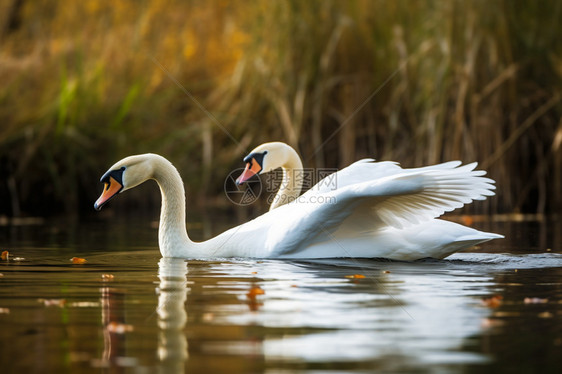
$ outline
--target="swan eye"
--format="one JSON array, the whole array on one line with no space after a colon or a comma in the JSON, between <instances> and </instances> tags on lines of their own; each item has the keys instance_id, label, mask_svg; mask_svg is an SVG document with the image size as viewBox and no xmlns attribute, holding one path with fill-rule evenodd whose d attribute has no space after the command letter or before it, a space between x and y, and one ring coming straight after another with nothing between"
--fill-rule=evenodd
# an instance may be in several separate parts
<instances>
[{"instance_id":1,"label":"swan eye","mask_svg":"<svg viewBox=\"0 0 562 374\"><path fill-rule=\"evenodd\" d=\"M110 179L112 178L122 185L123 183L123 174L126 169L126 167L124 166L117 170L111 170L106 173L101 177L100 182L105 183L110 183Z\"/></svg>"},{"instance_id":2,"label":"swan eye","mask_svg":"<svg viewBox=\"0 0 562 374\"><path fill-rule=\"evenodd\" d=\"M263 170L263 162L264 156L269 152L266 151L259 153L251 153L244 158L243 161L247 163L249 163L249 167L251 168L255 168L257 166L253 163L255 162L261 171L262 168Z\"/></svg>"}]
</instances>

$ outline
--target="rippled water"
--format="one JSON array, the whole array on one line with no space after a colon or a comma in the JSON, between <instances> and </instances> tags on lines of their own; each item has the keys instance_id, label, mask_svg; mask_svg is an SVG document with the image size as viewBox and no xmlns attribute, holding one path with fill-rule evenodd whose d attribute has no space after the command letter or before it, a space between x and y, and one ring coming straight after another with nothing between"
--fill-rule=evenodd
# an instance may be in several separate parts
<instances>
[{"instance_id":1,"label":"rippled water","mask_svg":"<svg viewBox=\"0 0 562 374\"><path fill-rule=\"evenodd\" d=\"M10 260L0 262L0 356L3 372L98 372L102 370L148 373L157 372L308 372L312 373L381 372L560 372L562 365L562 259L558 224L506 224L492 229L509 237L441 261L395 262L380 260L264 261L237 259L205 262L161 259L156 246L156 230L143 223L121 225L101 224L70 227L52 224L33 227L1 228L3 244L10 253ZM86 264L71 264L70 257L86 258Z\"/></svg>"}]
</instances>

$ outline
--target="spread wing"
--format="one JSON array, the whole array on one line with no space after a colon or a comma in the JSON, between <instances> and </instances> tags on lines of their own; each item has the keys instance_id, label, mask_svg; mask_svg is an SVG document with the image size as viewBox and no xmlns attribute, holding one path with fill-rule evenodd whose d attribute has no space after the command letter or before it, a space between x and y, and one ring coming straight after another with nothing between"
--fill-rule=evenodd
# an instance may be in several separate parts
<instances>
[{"instance_id":1,"label":"spread wing","mask_svg":"<svg viewBox=\"0 0 562 374\"><path fill-rule=\"evenodd\" d=\"M294 251L300 246L323 239L321 235L327 235L339 229L354 232L365 230L373 230L386 225L400 228L404 226L429 220L476 200L483 200L488 196L494 195L494 180L484 177L485 172L474 170L477 164L473 163L459 167L459 162L451 162L430 167L415 169L403 169L399 172L385 177L347 185L321 194L315 191L306 192L298 201L270 212L279 214L279 224L272 225L268 233L269 245L275 245L283 253Z\"/></svg>"},{"instance_id":2,"label":"spread wing","mask_svg":"<svg viewBox=\"0 0 562 374\"><path fill-rule=\"evenodd\" d=\"M376 162L371 158L367 158L358 161L332 174L328 175L322 179L314 186L309 191L319 194L327 193L335 189L370 181L406 172L445 169L449 169L454 168L460 165L461 161L452 161L440 164L413 169L403 169L397 162L389 161Z\"/></svg>"}]
</instances>

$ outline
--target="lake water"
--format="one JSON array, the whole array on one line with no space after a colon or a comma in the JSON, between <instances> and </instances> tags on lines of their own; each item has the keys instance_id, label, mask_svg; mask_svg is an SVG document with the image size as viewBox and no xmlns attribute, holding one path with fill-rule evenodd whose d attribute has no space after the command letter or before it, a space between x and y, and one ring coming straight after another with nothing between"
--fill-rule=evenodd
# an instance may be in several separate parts
<instances>
[{"instance_id":1,"label":"lake water","mask_svg":"<svg viewBox=\"0 0 562 374\"><path fill-rule=\"evenodd\" d=\"M440 261L397 262L361 259L310 261L251 260L189 261L161 258L157 246L157 230L147 221L108 222L69 224L50 222L32 226L0 227L1 249L11 252L8 260L0 260L0 356L2 373L77 372L183 373L294 373L429 372L433 373L562 372L562 255L560 222L494 223L476 227L501 233L508 237ZM83 264L71 264L72 256L88 260ZM200 237L206 224L192 227Z\"/></svg>"}]
</instances>

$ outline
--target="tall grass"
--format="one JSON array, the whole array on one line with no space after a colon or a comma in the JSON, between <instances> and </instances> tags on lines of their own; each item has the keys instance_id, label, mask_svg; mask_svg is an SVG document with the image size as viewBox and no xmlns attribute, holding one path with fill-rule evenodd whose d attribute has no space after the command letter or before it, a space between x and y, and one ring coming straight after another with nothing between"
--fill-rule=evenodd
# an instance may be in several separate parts
<instances>
[{"instance_id":1,"label":"tall grass","mask_svg":"<svg viewBox=\"0 0 562 374\"><path fill-rule=\"evenodd\" d=\"M214 1L116 1L108 3L93 1L10 1L0 21L0 171L2 175L0 214L46 214L89 209L98 192L97 178L112 162L125 155L147 151L161 153L174 161L185 178L193 202L220 195L224 177L239 164L244 152L264 141L283 140L298 148L307 166L342 167L361 157L395 160L408 167L455 159L478 161L498 183L498 197L473 207L473 212L558 212L562 207L559 191L562 184L562 43L561 36L562 4L556 1L435 1L411 0L304 1L291 0L246 2Z\"/></svg>"}]
</instances>

